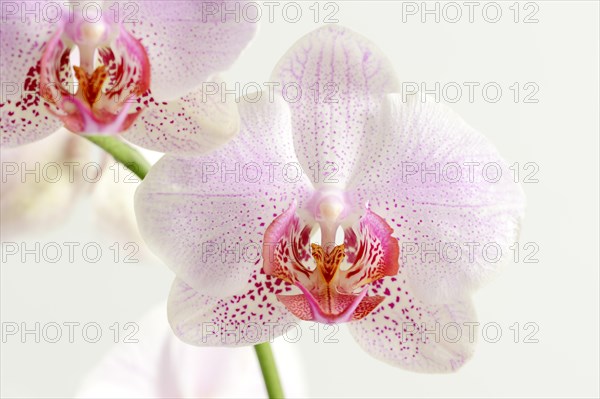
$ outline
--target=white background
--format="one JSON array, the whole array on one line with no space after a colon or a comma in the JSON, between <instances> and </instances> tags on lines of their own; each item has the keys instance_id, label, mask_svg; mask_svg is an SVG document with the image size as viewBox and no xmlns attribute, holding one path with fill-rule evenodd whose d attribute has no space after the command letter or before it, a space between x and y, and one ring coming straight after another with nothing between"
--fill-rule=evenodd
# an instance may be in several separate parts
<instances>
[{"instance_id":1,"label":"white background","mask_svg":"<svg viewBox=\"0 0 600 399\"><path fill-rule=\"evenodd\" d=\"M407 372L381 363L360 350L343 327L336 336L340 343L313 343L308 326L296 347L305 372L308 394L315 397L431 397L598 396L598 293L599 289L598 226L598 106L599 8L597 2L538 1L537 23L514 23L511 2L500 2L503 14L499 23L488 23L476 9L474 23L468 23L465 6L459 23L434 22L431 15L424 24L416 14L403 23L401 2L339 2L338 21L376 42L392 61L402 81L427 83L430 89L435 82L499 82L504 92L499 103L486 102L478 90L473 104L465 96L452 106L472 125L487 135L508 160L539 164L538 183L523 184L529 203L519 242L537 242L539 263L515 263L508 265L499 278L479 291L475 300L481 323L497 322L504 331L498 343L479 342L475 357L454 375L424 375ZM114 322L134 321L166 298L172 278L170 271L153 258L141 252L138 264L113 263L107 254L99 263L21 263L14 257L1 266L1 321L30 322L96 321L106 329ZM1 384L3 397L61 397L74 395L83 377L113 345L109 337L94 345L83 342L50 344L10 340L2 345ZM315 24L308 3L303 3L304 17L296 24L286 22L278 12L272 25L264 17L257 37L227 76L228 82L266 82L276 61L298 38L321 24ZM100 239L90 204L81 203L67 224L45 234L25 238L30 242L97 241L115 242L110 235ZM538 103L515 103L508 87L515 82L534 82L539 86ZM516 322L538 324L537 343L513 342L513 332L508 328Z\"/></svg>"}]
</instances>

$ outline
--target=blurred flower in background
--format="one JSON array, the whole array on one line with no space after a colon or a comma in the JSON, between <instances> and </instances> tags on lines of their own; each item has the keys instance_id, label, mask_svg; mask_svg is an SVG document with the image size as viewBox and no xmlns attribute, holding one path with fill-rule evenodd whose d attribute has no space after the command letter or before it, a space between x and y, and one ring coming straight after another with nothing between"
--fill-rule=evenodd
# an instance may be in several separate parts
<instances>
[{"instance_id":1,"label":"blurred flower in background","mask_svg":"<svg viewBox=\"0 0 600 399\"><path fill-rule=\"evenodd\" d=\"M25 146L14 148L3 147L0 151L2 162L1 198L0 207L2 215L1 226L3 235L13 236L26 232L38 232L64 221L75 203L84 193L88 193L96 188L97 184L92 182L96 177L95 171L90 171L89 176L83 177L82 168L84 164L102 165L108 156L102 154L100 149L86 140L81 140L64 129L60 129L57 133L41 141Z\"/></svg>"},{"instance_id":2,"label":"blurred flower in background","mask_svg":"<svg viewBox=\"0 0 600 399\"><path fill-rule=\"evenodd\" d=\"M77 398L258 398L267 396L258 362L252 347L236 348L200 348L183 343L172 332L166 318L166 306L162 305L152 311L139 322L138 343L122 343L114 347L93 371L83 380ZM306 397L300 365L295 353L294 346L284 342L274 344L274 350L280 369L281 377L287 397Z\"/></svg>"},{"instance_id":3,"label":"blurred flower in background","mask_svg":"<svg viewBox=\"0 0 600 399\"><path fill-rule=\"evenodd\" d=\"M27 234L41 233L55 228L63 224L78 206L90 207L91 221L117 238L140 241L135 222L132 198L139 181L134 175L89 141L83 140L62 128L58 132L38 142L14 148L0 148L2 171L0 186L0 204L1 216L0 227L3 239L9 239Z\"/></svg>"}]
</instances>

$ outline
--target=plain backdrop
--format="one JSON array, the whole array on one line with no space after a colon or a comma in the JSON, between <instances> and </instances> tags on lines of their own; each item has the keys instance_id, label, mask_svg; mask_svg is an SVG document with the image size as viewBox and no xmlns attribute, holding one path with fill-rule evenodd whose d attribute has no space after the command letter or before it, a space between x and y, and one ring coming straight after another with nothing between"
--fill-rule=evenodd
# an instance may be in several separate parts
<instances>
[{"instance_id":1,"label":"plain backdrop","mask_svg":"<svg viewBox=\"0 0 600 399\"><path fill-rule=\"evenodd\" d=\"M474 358L455 374L439 375L416 374L391 367L363 353L343 326L336 336L338 343L313 343L307 326L303 339L295 345L310 395L314 397L593 397L599 396L598 320L599 264L598 250L599 68L599 9L597 1L541 1L519 4L519 22L514 22L513 2L498 2L503 13L499 23L488 23L476 7L473 24L468 21L467 8L458 2L464 14L459 22L435 21L431 15L424 24L419 14L402 19L402 2L338 2L335 19L372 40L389 56L402 81L443 85L449 82L496 82L504 91L498 103L487 102L478 90L472 103L465 95L452 105L470 124L487 135L507 159L521 164L536 163L538 183L523 183L528 205L520 239L521 247L529 241L538 245L537 263L509 263L499 278L476 293L475 301L481 324L496 322L502 329L503 335L496 344L480 339ZM66 397L74 395L82 379L113 345L108 328L115 322L135 321L166 298L173 276L169 269L147 253L140 241L139 264L115 263L107 253L98 263L25 263L12 258L1 267L1 314L3 322L98 322L106 335L95 345L78 338L74 343L21 342L16 338L2 344L1 397ZM277 12L273 24L263 16L257 37L226 76L226 82L268 82L271 71L280 57L299 37L323 24L314 22L309 2L300 2L304 14L298 23L289 23ZM20 241L33 242L98 241L110 246L114 238L96 227L93 208L85 201L76 206L67 223L41 235L23 237ZM537 103L515 102L510 87L516 82L539 88L533 97ZM525 322L539 326L533 337L539 342L525 342ZM538 23L524 23L522 18L534 12ZM513 325L518 322L521 335L515 344ZM321 20L335 8L325 9L321 2Z\"/></svg>"}]
</instances>

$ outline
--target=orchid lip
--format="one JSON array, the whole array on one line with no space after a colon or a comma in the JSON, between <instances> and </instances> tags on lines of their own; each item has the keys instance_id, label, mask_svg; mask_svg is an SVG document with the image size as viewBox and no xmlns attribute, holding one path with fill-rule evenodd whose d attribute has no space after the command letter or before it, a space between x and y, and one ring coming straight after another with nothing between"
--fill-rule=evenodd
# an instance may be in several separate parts
<instances>
[{"instance_id":1,"label":"orchid lip","mask_svg":"<svg viewBox=\"0 0 600 399\"><path fill-rule=\"evenodd\" d=\"M332 324L350 322L354 313L364 297L367 295L367 287L363 288L359 294L355 298L348 307L338 314L330 314L323 311L318 302L309 290L308 290L298 282L296 285L302 292L309 304L313 315L313 321L325 324Z\"/></svg>"},{"instance_id":2,"label":"orchid lip","mask_svg":"<svg viewBox=\"0 0 600 399\"><path fill-rule=\"evenodd\" d=\"M321 220L322 246L314 243L310 245L311 250L309 255L309 238L313 227L305 223L298 217L295 202L272 222L265 234L263 254L264 260L263 268L266 274L276 277L298 288L302 294L294 295L278 295L278 298L297 318L331 324L359 320L374 310L385 298L381 296L366 296L370 283L396 274L399 268L398 261L399 249L397 240L391 236L393 231L382 218L367 209L357 225L345 229L344 244L335 245L335 231L344 220L339 220L339 215L346 211L337 197L324 196L318 203L321 214L313 220ZM317 267L308 266L311 255Z\"/></svg>"},{"instance_id":3,"label":"orchid lip","mask_svg":"<svg viewBox=\"0 0 600 399\"><path fill-rule=\"evenodd\" d=\"M141 108L137 107L132 110L131 106L135 100L148 93L150 82L150 66L144 47L120 25L103 20L94 23L77 19L63 24L48 43L40 61L40 93L46 102L46 106L50 113L62 120L66 128L74 132L84 134L114 134L126 130L140 114ZM73 65L72 52L76 47L79 51L79 65Z\"/></svg>"}]
</instances>

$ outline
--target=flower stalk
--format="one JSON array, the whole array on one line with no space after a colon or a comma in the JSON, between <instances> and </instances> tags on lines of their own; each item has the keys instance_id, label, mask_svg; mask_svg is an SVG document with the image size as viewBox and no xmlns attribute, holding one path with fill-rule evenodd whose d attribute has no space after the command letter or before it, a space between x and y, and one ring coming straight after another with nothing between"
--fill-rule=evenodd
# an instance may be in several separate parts
<instances>
[{"instance_id":1,"label":"flower stalk","mask_svg":"<svg viewBox=\"0 0 600 399\"><path fill-rule=\"evenodd\" d=\"M112 155L115 160L123 165L131 171L142 180L144 179L150 167L149 162L135 149L119 138L112 136L101 136L83 136L87 139L98 146L111 155Z\"/></svg>"},{"instance_id":2,"label":"flower stalk","mask_svg":"<svg viewBox=\"0 0 600 399\"><path fill-rule=\"evenodd\" d=\"M270 399L280 399L284 398L283 389L280 380L276 364L270 344L266 342L254 346L257 357L259 361L268 395Z\"/></svg>"}]
</instances>

